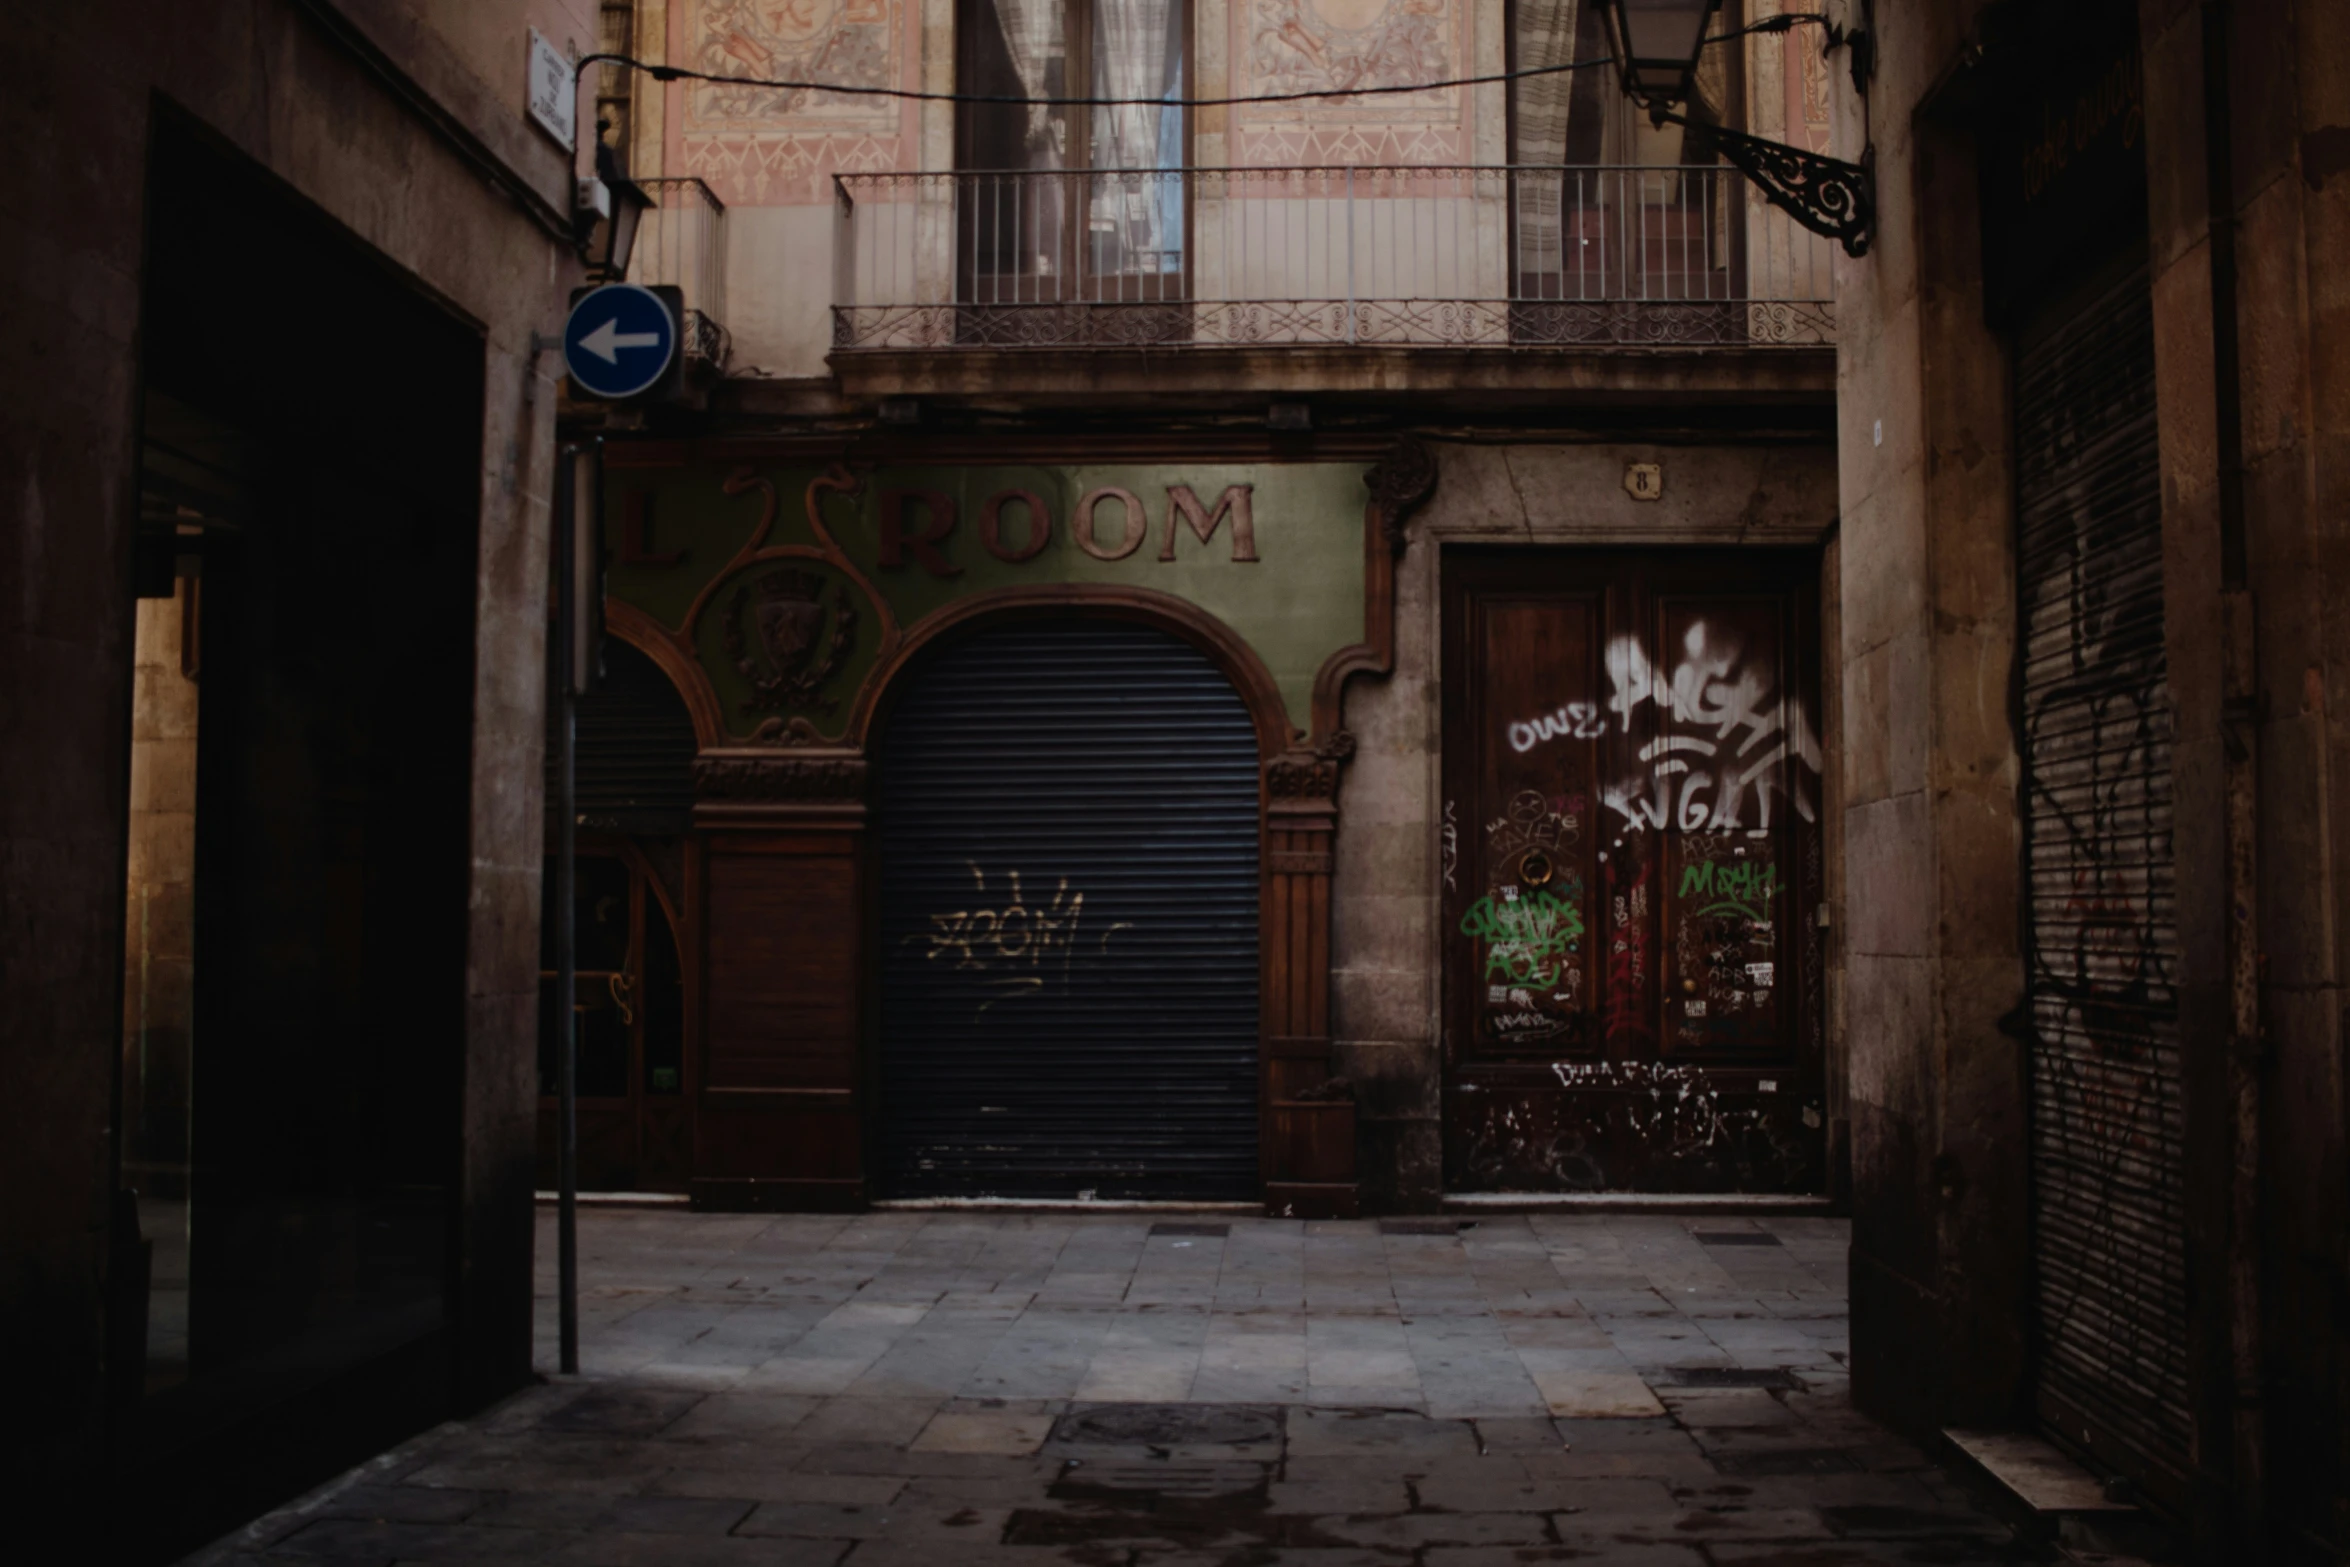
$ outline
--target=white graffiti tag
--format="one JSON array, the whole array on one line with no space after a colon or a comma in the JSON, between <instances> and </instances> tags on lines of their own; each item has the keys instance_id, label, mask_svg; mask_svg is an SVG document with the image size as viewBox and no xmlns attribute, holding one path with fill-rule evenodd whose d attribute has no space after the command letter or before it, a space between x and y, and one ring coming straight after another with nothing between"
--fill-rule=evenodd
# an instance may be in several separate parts
<instances>
[{"instance_id":1,"label":"white graffiti tag","mask_svg":"<svg viewBox=\"0 0 2350 1567\"><path fill-rule=\"evenodd\" d=\"M1523 754L1547 740L1568 738L1579 739L1598 739L1607 733L1607 724L1596 704L1572 702L1560 706L1552 713L1513 723L1508 727L1508 738L1513 750Z\"/></svg>"},{"instance_id":2,"label":"white graffiti tag","mask_svg":"<svg viewBox=\"0 0 2350 1567\"><path fill-rule=\"evenodd\" d=\"M1638 752L1647 768L1601 790L1602 801L1634 831L1672 826L1686 832L1771 827L1773 794L1783 795L1805 821L1815 820L1815 806L1802 774L1819 775L1823 757L1800 700L1777 695L1768 659L1743 664L1735 635L1714 635L1698 620L1685 632L1682 661L1670 670L1650 663L1636 637L1618 637L1608 647L1605 661L1613 690L1606 707L1628 726L1643 701L1656 703L1661 734ZM1745 820L1750 795L1755 819Z\"/></svg>"}]
</instances>

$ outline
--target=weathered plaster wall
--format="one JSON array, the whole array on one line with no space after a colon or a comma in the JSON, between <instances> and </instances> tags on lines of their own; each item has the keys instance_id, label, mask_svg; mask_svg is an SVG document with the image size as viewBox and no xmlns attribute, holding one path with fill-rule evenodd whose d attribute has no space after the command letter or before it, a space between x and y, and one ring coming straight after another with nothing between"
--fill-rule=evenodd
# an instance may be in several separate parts
<instances>
[{"instance_id":1,"label":"weathered plaster wall","mask_svg":"<svg viewBox=\"0 0 2350 1567\"><path fill-rule=\"evenodd\" d=\"M1835 456L1828 446L1493 445L1431 441L1439 476L1434 496L1413 521L1411 546L1397 569L1397 665L1391 679L1353 682L1344 717L1359 746L1343 778L1332 918L1334 1068L1357 1085L1365 1205L1383 1209L1432 1207L1442 1193L1439 873L1441 790L1440 557L1446 544L1539 544L1560 546L1819 545L1836 521ZM1662 463L1666 490L1657 503L1634 502L1623 485L1630 462ZM1831 759L1837 742L1832 731L1821 737Z\"/></svg>"},{"instance_id":2,"label":"weathered plaster wall","mask_svg":"<svg viewBox=\"0 0 2350 1567\"><path fill-rule=\"evenodd\" d=\"M0 1076L10 1084L10 1135L0 1139L0 1328L30 1353L12 1388L8 1470L29 1487L87 1479L99 1438L101 1325L114 1064L119 1051L134 602L128 592L141 275L142 223L147 138L157 96L174 101L481 326L488 346L479 569L464 1207L458 1307L476 1357L462 1371L477 1395L527 1375L541 710L544 528L554 395L528 335L550 327L574 268L563 245L517 210L536 200L560 214L570 175L561 151L525 123L503 59L545 7L483 4L486 66L423 21L420 6L353 0L344 8L252 0L159 7L96 0L17 13L0 79L11 241L0 260L0 296L10 300L0 451L0 670L0 988ZM507 190L433 134L320 19L322 13L398 61L468 132ZM328 377L355 347L363 324L263 323L290 376ZM578 38L593 38L591 7L579 0L560 8Z\"/></svg>"}]
</instances>

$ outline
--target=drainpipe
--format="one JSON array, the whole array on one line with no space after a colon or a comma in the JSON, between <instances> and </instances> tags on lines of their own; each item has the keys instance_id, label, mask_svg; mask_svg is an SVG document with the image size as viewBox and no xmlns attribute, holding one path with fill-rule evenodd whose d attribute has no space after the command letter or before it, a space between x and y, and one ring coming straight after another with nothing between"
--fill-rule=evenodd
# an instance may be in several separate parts
<instances>
[{"instance_id":1,"label":"drainpipe","mask_svg":"<svg viewBox=\"0 0 2350 1567\"><path fill-rule=\"evenodd\" d=\"M2231 66L2233 15L2230 0L2205 0L2202 16L2209 261L2212 304L2223 654L2223 728L2227 871L2228 1072L2233 1141L2227 1266L2232 1392L2231 1533L2248 1560L2268 1560L2263 1377L2260 1198L2263 1057L2257 870L2258 687L2253 593L2249 584L2241 407L2236 201L2233 176Z\"/></svg>"}]
</instances>

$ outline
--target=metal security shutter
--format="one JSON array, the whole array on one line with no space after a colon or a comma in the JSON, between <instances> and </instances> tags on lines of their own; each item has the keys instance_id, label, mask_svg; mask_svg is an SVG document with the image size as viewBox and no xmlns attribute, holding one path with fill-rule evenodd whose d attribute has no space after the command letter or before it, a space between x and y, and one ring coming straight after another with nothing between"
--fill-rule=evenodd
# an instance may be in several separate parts
<instances>
[{"instance_id":1,"label":"metal security shutter","mask_svg":"<svg viewBox=\"0 0 2350 1567\"><path fill-rule=\"evenodd\" d=\"M2166 681L2152 315L2143 269L2019 352L2017 400L2026 829L2030 894L2028 941L2040 1414L2063 1437L2140 1479L2183 1473L2188 1461L2187 1346L2170 710Z\"/></svg>"},{"instance_id":2,"label":"metal security shutter","mask_svg":"<svg viewBox=\"0 0 2350 1567\"><path fill-rule=\"evenodd\" d=\"M1258 1191L1259 761L1251 718L1226 678L1196 649L1157 631L1111 620L1019 625L954 641L915 674L876 752L881 870L881 1164L891 1195L1240 1199Z\"/></svg>"},{"instance_id":3,"label":"metal security shutter","mask_svg":"<svg viewBox=\"0 0 2350 1567\"><path fill-rule=\"evenodd\" d=\"M615 637L603 642L604 678L577 703L575 780L578 824L586 829L650 835L680 834L689 828L694 792L692 771L697 742L690 713L671 681L646 654ZM554 715L552 709L546 754L548 801L556 799Z\"/></svg>"}]
</instances>

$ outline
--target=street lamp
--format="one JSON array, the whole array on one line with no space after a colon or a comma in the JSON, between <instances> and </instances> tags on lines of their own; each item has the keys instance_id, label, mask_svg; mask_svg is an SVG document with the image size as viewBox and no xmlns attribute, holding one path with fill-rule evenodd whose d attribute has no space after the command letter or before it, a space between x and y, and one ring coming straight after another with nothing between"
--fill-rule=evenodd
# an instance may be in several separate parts
<instances>
[{"instance_id":1,"label":"street lamp","mask_svg":"<svg viewBox=\"0 0 2350 1567\"><path fill-rule=\"evenodd\" d=\"M1713 124L1696 128L1773 203L1806 228L1841 242L1849 256L1864 255L1870 242L1874 216L1870 177L1867 168ZM1693 100L1698 62L1705 46L1723 41L1708 34L1721 0L1600 0L1625 93L1660 127L1670 122L1691 128L1692 122L1673 108ZM1855 83L1865 91L1865 73L1859 64L1867 35L1850 34L1824 16L1784 12L1744 31L1784 31L1800 22L1818 22L1828 27L1828 49L1848 44L1855 48Z\"/></svg>"},{"instance_id":2,"label":"street lamp","mask_svg":"<svg viewBox=\"0 0 2350 1567\"><path fill-rule=\"evenodd\" d=\"M1653 116L1694 96L1694 76L1708 26L1720 0L1607 0L1605 12L1627 94Z\"/></svg>"},{"instance_id":3,"label":"street lamp","mask_svg":"<svg viewBox=\"0 0 2350 1567\"><path fill-rule=\"evenodd\" d=\"M574 222L576 241L592 279L602 283L625 278L643 213L652 204L646 192L621 172L616 153L602 138L610 123L599 119L595 159L596 175L580 180Z\"/></svg>"}]
</instances>

